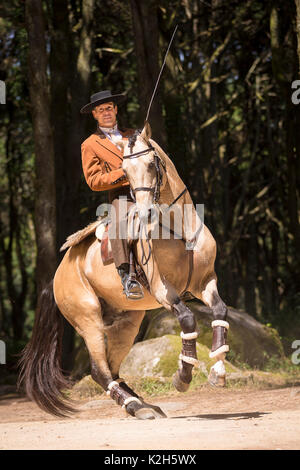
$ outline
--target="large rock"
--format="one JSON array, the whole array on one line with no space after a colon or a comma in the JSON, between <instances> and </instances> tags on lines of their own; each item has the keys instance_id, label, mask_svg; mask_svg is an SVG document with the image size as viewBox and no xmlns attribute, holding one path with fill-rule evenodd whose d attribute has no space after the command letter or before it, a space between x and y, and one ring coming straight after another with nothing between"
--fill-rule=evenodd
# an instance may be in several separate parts
<instances>
[{"instance_id":1,"label":"large rock","mask_svg":"<svg viewBox=\"0 0 300 470\"><path fill-rule=\"evenodd\" d=\"M172 335L166 335L161 337L143 341L135 344L123 362L120 369L120 376L140 378L145 377L172 377L178 368L178 360L182 345L181 337ZM209 359L209 349L204 345L197 343L197 355L200 365L198 372L206 379L211 367L216 361ZM226 361L226 369L228 373L237 371L236 368Z\"/></svg>"},{"instance_id":2,"label":"large rock","mask_svg":"<svg viewBox=\"0 0 300 470\"><path fill-rule=\"evenodd\" d=\"M267 326L260 323L252 317L244 312L239 311L232 308L228 308L228 315L227 319L230 325L228 336L228 343L230 347L230 351L226 356L231 362L236 364L245 363L252 367L263 368L271 357L283 358L284 354L283 347L277 331ZM147 340L166 335L179 335L181 329L177 320L174 315L162 308L154 311L149 311L146 316L146 321L148 324L143 340ZM211 324L213 317L211 309L203 305L196 301L185 302L196 316L199 333L198 342L210 348L212 339L212 331Z\"/></svg>"},{"instance_id":3,"label":"large rock","mask_svg":"<svg viewBox=\"0 0 300 470\"><path fill-rule=\"evenodd\" d=\"M228 337L228 342L230 350L226 357L232 364L239 366L244 363L256 368L263 368L270 358L284 358L283 346L276 330L262 324L249 315L232 308L228 308L228 319L230 326ZM175 316L168 312L163 308L147 312L147 313L134 348L143 347L138 345L145 341L169 335L177 335L176 351L171 362L173 364L171 368L176 370L178 357L181 347L180 333L181 329ZM198 346L203 353L203 357L208 357L208 351L211 347L212 335L211 323L213 318L211 309L196 301L185 302L195 313L199 332L198 341ZM164 363L167 368L167 362L158 360L159 356L155 348L164 344L167 348L168 340L161 343L153 343L153 352L148 342L144 348L149 348L147 361L142 366L132 364L133 376L140 374L143 366L148 371L152 370L159 364L157 376L161 376L160 368ZM76 379L90 372L90 359L85 345L82 340L78 345L73 374ZM130 353L125 362L128 366L128 361L133 360L134 356ZM138 374L134 373L135 368L139 369ZM139 357L135 356L134 360L139 361ZM165 374L165 370L161 371Z\"/></svg>"}]
</instances>

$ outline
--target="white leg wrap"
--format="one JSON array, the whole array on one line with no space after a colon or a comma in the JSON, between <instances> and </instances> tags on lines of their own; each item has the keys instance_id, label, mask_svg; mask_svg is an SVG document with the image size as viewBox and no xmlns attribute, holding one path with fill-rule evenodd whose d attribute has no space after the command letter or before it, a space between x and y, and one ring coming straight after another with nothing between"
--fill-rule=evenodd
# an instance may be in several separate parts
<instances>
[{"instance_id":1,"label":"white leg wrap","mask_svg":"<svg viewBox=\"0 0 300 470\"><path fill-rule=\"evenodd\" d=\"M110 396L110 392L113 387L115 386L119 386L119 383L117 381L113 381L108 385L108 389L106 393L106 394Z\"/></svg>"},{"instance_id":2,"label":"white leg wrap","mask_svg":"<svg viewBox=\"0 0 300 470\"><path fill-rule=\"evenodd\" d=\"M220 326L225 327L228 331L229 327L229 323L227 321L219 320L215 320L211 323L211 327L215 327Z\"/></svg>"},{"instance_id":3,"label":"white leg wrap","mask_svg":"<svg viewBox=\"0 0 300 470\"><path fill-rule=\"evenodd\" d=\"M196 339L198 337L198 333L196 331L191 333L184 333L182 330L180 334L180 335L182 339L189 340Z\"/></svg>"},{"instance_id":4,"label":"white leg wrap","mask_svg":"<svg viewBox=\"0 0 300 470\"><path fill-rule=\"evenodd\" d=\"M215 351L213 352L210 351L209 356L211 358L217 357L218 356L223 353L225 353L229 351L229 345L224 345L222 346Z\"/></svg>"},{"instance_id":5,"label":"white leg wrap","mask_svg":"<svg viewBox=\"0 0 300 470\"><path fill-rule=\"evenodd\" d=\"M222 360L220 360L216 362L212 367L216 373L219 377L224 377L226 375L226 371L224 363Z\"/></svg>"},{"instance_id":6,"label":"white leg wrap","mask_svg":"<svg viewBox=\"0 0 300 470\"><path fill-rule=\"evenodd\" d=\"M125 399L124 404L123 402L122 408L125 408L128 404L132 402L136 402L140 404L142 404L142 403L138 398L134 397L127 397L129 398Z\"/></svg>"},{"instance_id":7,"label":"white leg wrap","mask_svg":"<svg viewBox=\"0 0 300 470\"><path fill-rule=\"evenodd\" d=\"M124 381L123 379L118 379L115 381L113 381L109 383L107 392L106 392L110 397L111 391L114 388L112 387L118 386L119 388L119 382ZM142 402L136 397L129 397L124 400L122 407L123 408L127 407L125 406L132 402L136 402L140 404L142 404Z\"/></svg>"},{"instance_id":8,"label":"white leg wrap","mask_svg":"<svg viewBox=\"0 0 300 470\"><path fill-rule=\"evenodd\" d=\"M197 369L200 365L198 359L180 354L179 357L180 360L189 364L194 365Z\"/></svg>"}]
</instances>

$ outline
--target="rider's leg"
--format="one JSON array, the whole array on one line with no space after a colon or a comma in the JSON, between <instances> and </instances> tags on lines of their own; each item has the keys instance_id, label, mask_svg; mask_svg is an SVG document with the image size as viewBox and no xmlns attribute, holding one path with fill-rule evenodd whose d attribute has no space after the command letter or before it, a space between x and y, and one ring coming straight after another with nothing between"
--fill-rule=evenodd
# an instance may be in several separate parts
<instances>
[{"instance_id":1,"label":"rider's leg","mask_svg":"<svg viewBox=\"0 0 300 470\"><path fill-rule=\"evenodd\" d=\"M127 219L127 215L130 208L134 203L130 194L129 189L125 188L119 191L113 191L110 195L110 202L113 208L112 213L112 224L109 230L109 235L114 261L123 286L125 295L132 300L137 300L143 298L143 291L141 285L136 280L132 280L129 276L130 264L130 249L128 241Z\"/></svg>"}]
</instances>

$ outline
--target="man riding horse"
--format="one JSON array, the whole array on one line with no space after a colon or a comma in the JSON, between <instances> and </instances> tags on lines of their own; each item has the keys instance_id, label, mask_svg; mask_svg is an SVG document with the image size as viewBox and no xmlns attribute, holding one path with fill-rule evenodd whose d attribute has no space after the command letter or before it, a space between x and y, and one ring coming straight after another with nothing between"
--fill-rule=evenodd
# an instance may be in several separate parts
<instances>
[{"instance_id":1,"label":"man riding horse","mask_svg":"<svg viewBox=\"0 0 300 470\"><path fill-rule=\"evenodd\" d=\"M181 299L181 295L187 291L211 308L213 336L210 357L216 361L211 369L207 380L214 385L225 386L225 357L229 349L227 342L227 309L218 292L216 275L214 267L216 256L216 242L204 223L197 232L194 250L187 250L185 242L194 239L194 222L198 216L189 192L178 174L172 161L152 138L149 124L140 132L122 131L116 126L117 105L123 99L123 95L112 95L108 90L92 96L91 101L81 112L92 112L98 123L97 131L82 143L82 160L85 177L92 190L108 190L113 205L118 209L121 204L118 195L124 195L128 206L132 204L125 172L136 200L138 218L148 203L160 201L161 207L172 208L175 204L180 213L184 215L185 207L191 207L190 215L182 220L184 240L174 236L167 239L148 239L152 255L146 263L142 262L144 253L142 239L138 239L135 249L136 260L141 263L150 288L142 291L138 283L132 283L128 271L130 257L127 238L123 236L111 241L116 265L121 276L126 296L121 297L122 287L114 265L103 261L95 233L99 224L98 220L69 237L61 249L67 250L51 281L42 292L38 302L32 337L21 356L19 384L24 383L27 395L47 411L60 416L73 411L63 392L69 385L61 369L61 357L63 333L63 325L60 314L72 325L85 342L90 356L91 376L117 404L125 408L127 413L139 419L152 419L166 415L158 407L147 403L132 390L120 376L120 366L133 344L146 311L162 306L175 315L181 328L182 347L177 370L173 376L173 384L179 392L187 391L192 380L193 368L199 366L197 355L197 325L194 313ZM136 295L145 295L133 304L130 299ZM122 225L127 216L119 216L118 223ZM117 147L122 144L123 152Z\"/></svg>"},{"instance_id":2,"label":"man riding horse","mask_svg":"<svg viewBox=\"0 0 300 470\"><path fill-rule=\"evenodd\" d=\"M116 219L115 236L110 238L112 253L117 270L120 276L126 297L136 301L143 297L143 290L139 282L129 276L130 262L130 249L127 237L123 235L127 225L127 220L122 219L120 208L120 197L122 197L122 203L127 202L127 212L134 203L130 193L130 187L122 166L122 152L116 143L122 140L127 140L135 131L131 129L120 130L117 121L118 105L126 99L123 94L112 95L108 89L91 95L91 101L81 109L81 113L92 113L97 123L97 130L82 143L82 165L86 182L93 191L108 191L109 202L114 209Z\"/></svg>"}]
</instances>

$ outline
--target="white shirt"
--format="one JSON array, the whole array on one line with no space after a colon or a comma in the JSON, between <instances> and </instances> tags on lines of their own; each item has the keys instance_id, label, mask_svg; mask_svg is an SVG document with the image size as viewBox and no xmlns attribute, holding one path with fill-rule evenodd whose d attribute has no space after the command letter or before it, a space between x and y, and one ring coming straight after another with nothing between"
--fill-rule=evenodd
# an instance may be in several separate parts
<instances>
[{"instance_id":1,"label":"white shirt","mask_svg":"<svg viewBox=\"0 0 300 470\"><path fill-rule=\"evenodd\" d=\"M122 135L118 129L118 125L116 124L113 128L109 128L101 127L99 126L101 130L112 143L118 147L117 142L118 142L123 139Z\"/></svg>"}]
</instances>

